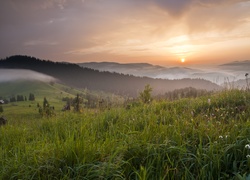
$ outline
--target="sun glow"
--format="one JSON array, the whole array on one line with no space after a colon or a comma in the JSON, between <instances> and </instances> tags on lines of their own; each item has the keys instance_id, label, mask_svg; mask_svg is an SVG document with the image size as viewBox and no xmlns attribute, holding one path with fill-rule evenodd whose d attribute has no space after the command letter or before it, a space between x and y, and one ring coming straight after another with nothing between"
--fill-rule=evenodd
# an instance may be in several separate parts
<instances>
[{"instance_id":1,"label":"sun glow","mask_svg":"<svg viewBox=\"0 0 250 180\"><path fill-rule=\"evenodd\" d=\"M185 62L185 58L182 58L181 61L183 64Z\"/></svg>"}]
</instances>

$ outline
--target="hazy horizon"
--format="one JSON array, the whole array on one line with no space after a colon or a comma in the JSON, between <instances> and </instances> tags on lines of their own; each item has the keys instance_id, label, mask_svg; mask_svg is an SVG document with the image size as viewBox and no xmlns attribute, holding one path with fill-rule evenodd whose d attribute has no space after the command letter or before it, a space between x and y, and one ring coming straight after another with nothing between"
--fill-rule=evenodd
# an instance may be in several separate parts
<instances>
[{"instance_id":1,"label":"hazy horizon","mask_svg":"<svg viewBox=\"0 0 250 180\"><path fill-rule=\"evenodd\" d=\"M0 9L0 21L1 25L0 34L0 58L15 55L27 55L55 61L62 61L74 63L85 62L107 62L130 63L147 63L164 66L197 66L216 65L234 61L250 60L250 53L249 49L250 45L250 0L220 0L216 1L194 0L140 0L136 1L130 0L107 0L103 1L97 0L55 0L33 1L29 0L21 1L16 1L2 0Z\"/></svg>"}]
</instances>

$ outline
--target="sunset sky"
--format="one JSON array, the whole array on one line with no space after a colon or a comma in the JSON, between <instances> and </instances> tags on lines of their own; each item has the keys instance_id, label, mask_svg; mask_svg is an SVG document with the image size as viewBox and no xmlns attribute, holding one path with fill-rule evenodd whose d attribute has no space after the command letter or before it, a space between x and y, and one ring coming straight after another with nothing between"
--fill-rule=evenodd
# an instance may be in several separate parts
<instances>
[{"instance_id":1,"label":"sunset sky","mask_svg":"<svg viewBox=\"0 0 250 180\"><path fill-rule=\"evenodd\" d=\"M80 62L104 61L126 63L144 62L166 66L170 65L219 64L233 61L250 60L250 0L1 0L0 5L0 58L13 55L28 55L43 59L47 59L57 61Z\"/></svg>"}]
</instances>

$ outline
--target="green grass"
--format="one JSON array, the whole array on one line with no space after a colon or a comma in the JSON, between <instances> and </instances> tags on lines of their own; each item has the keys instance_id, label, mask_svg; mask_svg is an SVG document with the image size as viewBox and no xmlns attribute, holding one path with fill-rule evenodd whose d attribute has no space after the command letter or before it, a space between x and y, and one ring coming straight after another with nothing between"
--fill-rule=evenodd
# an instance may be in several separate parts
<instances>
[{"instance_id":1,"label":"green grass","mask_svg":"<svg viewBox=\"0 0 250 180\"><path fill-rule=\"evenodd\" d=\"M193 99L181 99L173 102L161 101L154 101L150 104L135 103L130 109L118 107L102 111L84 109L83 113L61 112L54 117L48 118L42 118L32 111L32 106L29 112L22 112L8 113L9 120L7 125L0 127L0 179L245 179L250 177L250 160L247 156L250 152L245 146L250 143L250 92L233 90ZM15 106L6 111L14 110ZM207 103L209 98L212 103Z\"/></svg>"},{"instance_id":2,"label":"green grass","mask_svg":"<svg viewBox=\"0 0 250 180\"><path fill-rule=\"evenodd\" d=\"M0 85L1 85L0 94L2 97L9 97L12 95L22 95L27 97L28 98L29 97L29 93L33 93L35 96L37 100L42 100L44 96L46 98L55 100L62 99L62 97L72 97L76 95L77 93L81 93L81 91L56 83L52 84L47 82L37 81L13 81L9 82L2 82Z\"/></svg>"},{"instance_id":3,"label":"green grass","mask_svg":"<svg viewBox=\"0 0 250 180\"><path fill-rule=\"evenodd\" d=\"M28 114L34 114L34 112L38 112L37 104L42 105L44 97L48 100L50 105L55 107L56 112L60 112L67 102L61 100L66 97L71 98L75 98L77 94L81 94L85 98L87 93L96 98L95 100L97 103L103 99L106 103L111 102L115 106L120 104L125 100L122 97L109 93L100 92L96 91L90 91L86 89L77 89L61 84L57 83L53 83L38 81L12 81L10 82L4 82L0 83L0 98L4 98L8 99L13 96L22 95L28 99L29 97L29 93L33 93L35 97L35 101L11 102L4 106L4 111L5 115L11 115L15 110L15 114L21 115Z\"/></svg>"},{"instance_id":4,"label":"green grass","mask_svg":"<svg viewBox=\"0 0 250 180\"><path fill-rule=\"evenodd\" d=\"M66 103L62 101L63 96L64 97L74 98L75 97L77 93L83 93L82 91L62 85L62 84L55 83L52 85L51 83L39 81L14 81L10 82L1 83L0 86L1 86L0 91L0 97L2 97L7 98L7 99L13 95L17 96L18 95L22 95L27 97L28 100L29 96L29 93L33 93L35 96L35 101L13 102L8 103L10 104L4 105L4 111L6 115L12 114L14 108L15 113L13 114L33 114L34 112L38 112L37 104L38 102L41 106L43 102L43 98L46 97L52 107L53 105L58 113L62 109L65 104Z\"/></svg>"}]
</instances>

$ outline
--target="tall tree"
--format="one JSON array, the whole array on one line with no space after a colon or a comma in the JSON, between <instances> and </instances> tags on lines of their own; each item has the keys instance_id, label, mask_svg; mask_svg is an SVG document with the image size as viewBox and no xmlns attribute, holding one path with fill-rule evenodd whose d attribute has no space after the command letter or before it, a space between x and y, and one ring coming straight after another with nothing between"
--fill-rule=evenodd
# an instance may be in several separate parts
<instances>
[{"instance_id":1,"label":"tall tree","mask_svg":"<svg viewBox=\"0 0 250 180\"><path fill-rule=\"evenodd\" d=\"M43 106L44 110L46 107L49 107L49 104L46 98L47 97L44 97Z\"/></svg>"},{"instance_id":2,"label":"tall tree","mask_svg":"<svg viewBox=\"0 0 250 180\"><path fill-rule=\"evenodd\" d=\"M82 100L82 99L78 93L74 101L74 109L76 112L80 112L81 110L81 105L83 101Z\"/></svg>"},{"instance_id":3,"label":"tall tree","mask_svg":"<svg viewBox=\"0 0 250 180\"><path fill-rule=\"evenodd\" d=\"M3 108L0 104L0 113L3 113Z\"/></svg>"},{"instance_id":4,"label":"tall tree","mask_svg":"<svg viewBox=\"0 0 250 180\"><path fill-rule=\"evenodd\" d=\"M30 93L29 96L29 101L34 101L35 99L35 97L33 93Z\"/></svg>"},{"instance_id":5,"label":"tall tree","mask_svg":"<svg viewBox=\"0 0 250 180\"><path fill-rule=\"evenodd\" d=\"M37 107L39 107L39 113L43 116L47 116L48 117L54 115L55 115L54 109L53 105L51 108L49 104L49 103L46 98L45 96L44 98L43 105L43 109L38 103Z\"/></svg>"}]
</instances>

